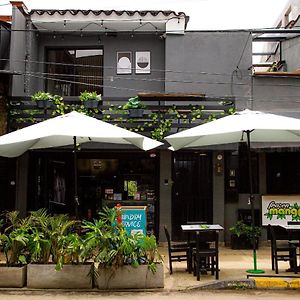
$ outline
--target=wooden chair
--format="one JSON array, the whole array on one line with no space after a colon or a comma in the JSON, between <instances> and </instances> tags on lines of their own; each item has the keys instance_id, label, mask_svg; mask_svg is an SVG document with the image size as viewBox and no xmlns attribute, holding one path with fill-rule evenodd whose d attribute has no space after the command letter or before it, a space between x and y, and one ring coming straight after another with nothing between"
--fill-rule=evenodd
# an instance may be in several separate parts
<instances>
[{"instance_id":1,"label":"wooden chair","mask_svg":"<svg viewBox=\"0 0 300 300\"><path fill-rule=\"evenodd\" d=\"M196 247L196 235L195 231L192 235L189 231L188 233L187 240L188 240L188 244L190 244L190 249L188 259L189 268L188 266L189 273L191 273L193 268L193 255L191 250ZM187 225L204 225L208 223L205 221L187 221ZM209 243L205 241L200 241L199 244L199 248L202 249L208 249L209 247ZM202 273L206 273L205 269L203 267L202 272Z\"/></svg>"},{"instance_id":2,"label":"wooden chair","mask_svg":"<svg viewBox=\"0 0 300 300\"><path fill-rule=\"evenodd\" d=\"M172 274L173 273L172 262L176 262L187 261L188 264L188 255L189 247L188 243L173 243L171 240L170 235L166 226L164 226L164 229L168 244L168 248L169 264L170 274Z\"/></svg>"},{"instance_id":3,"label":"wooden chair","mask_svg":"<svg viewBox=\"0 0 300 300\"><path fill-rule=\"evenodd\" d=\"M293 245L298 249L300 250L300 243L299 236L299 232L295 232L291 231L293 232L288 232L288 235L289 243ZM287 224L290 225L300 225L300 222L298 221L288 221ZM300 256L300 251L295 255Z\"/></svg>"},{"instance_id":4,"label":"wooden chair","mask_svg":"<svg viewBox=\"0 0 300 300\"><path fill-rule=\"evenodd\" d=\"M211 274L214 275L217 280L219 279L219 249L218 245L219 239L219 233L216 231L206 231L202 232L196 232L196 247L193 252L194 271L194 275L197 276L197 280L199 281L202 268L204 268L211 271ZM209 248L202 248L200 244L204 242L211 244Z\"/></svg>"},{"instance_id":5,"label":"wooden chair","mask_svg":"<svg viewBox=\"0 0 300 300\"><path fill-rule=\"evenodd\" d=\"M275 270L275 273L278 274L278 261L289 261L290 263L291 268L294 269L295 275L297 272L296 247L292 244L288 243L288 237L287 233L286 232L285 240L287 240L287 243L281 244L277 242L280 241L284 240L280 234L280 230L279 226L273 226L269 225L269 230L271 238L271 250L272 270L276 269Z\"/></svg>"}]
</instances>

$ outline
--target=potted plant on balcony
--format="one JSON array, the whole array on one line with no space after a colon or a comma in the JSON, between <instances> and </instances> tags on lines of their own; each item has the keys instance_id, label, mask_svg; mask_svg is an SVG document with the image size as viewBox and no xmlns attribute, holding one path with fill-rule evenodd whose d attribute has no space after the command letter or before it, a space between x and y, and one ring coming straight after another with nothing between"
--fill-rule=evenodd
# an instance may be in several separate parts
<instances>
[{"instance_id":1,"label":"potted plant on balcony","mask_svg":"<svg viewBox=\"0 0 300 300\"><path fill-rule=\"evenodd\" d=\"M79 97L86 109L87 108L97 108L99 104L99 101L101 101L101 95L98 95L96 91L91 92L87 91L83 91L85 92L81 92Z\"/></svg>"},{"instance_id":2,"label":"potted plant on balcony","mask_svg":"<svg viewBox=\"0 0 300 300\"><path fill-rule=\"evenodd\" d=\"M100 219L94 219L92 222L88 221L83 221L83 228L87 231L86 235L85 244L88 251L92 250L95 264L95 280L96 286L100 289L148 288L164 287L164 278L163 269L155 238L154 236L146 236L142 234L138 234L132 235L128 233L122 224L118 223L118 213L116 209L104 208L103 212L99 214Z\"/></svg>"},{"instance_id":3,"label":"potted plant on balcony","mask_svg":"<svg viewBox=\"0 0 300 300\"><path fill-rule=\"evenodd\" d=\"M131 117L143 117L143 116L145 105L140 101L139 96L134 96L136 97L129 98L127 103L123 106L123 109L128 110L130 118Z\"/></svg>"},{"instance_id":4,"label":"potted plant on balcony","mask_svg":"<svg viewBox=\"0 0 300 300\"><path fill-rule=\"evenodd\" d=\"M5 214L6 221L1 222L0 244L2 248L5 255L6 264L1 264L0 271L0 287L24 287L26 279L28 253L27 251L28 233L27 231L28 227L28 223L27 219L20 219L18 212L14 211Z\"/></svg>"},{"instance_id":5,"label":"potted plant on balcony","mask_svg":"<svg viewBox=\"0 0 300 300\"><path fill-rule=\"evenodd\" d=\"M53 97L50 93L42 91L39 91L32 95L31 100L36 102L38 108L42 108L45 109L50 107Z\"/></svg>"},{"instance_id":6,"label":"potted plant on balcony","mask_svg":"<svg viewBox=\"0 0 300 300\"><path fill-rule=\"evenodd\" d=\"M255 238L255 245L256 249L258 248L259 238L261 234L261 228L257 226L251 227L253 226L244 223L244 222L240 220L236 222L236 224L229 229L231 233L231 248L234 249L252 249L253 247L253 238Z\"/></svg>"}]
</instances>

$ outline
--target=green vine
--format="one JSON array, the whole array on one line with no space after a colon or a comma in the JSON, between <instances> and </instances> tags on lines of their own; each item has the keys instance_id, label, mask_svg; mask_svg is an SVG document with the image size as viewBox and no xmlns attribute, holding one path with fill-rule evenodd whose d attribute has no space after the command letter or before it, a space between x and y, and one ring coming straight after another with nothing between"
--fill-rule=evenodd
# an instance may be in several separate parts
<instances>
[{"instance_id":1,"label":"green vine","mask_svg":"<svg viewBox=\"0 0 300 300\"><path fill-rule=\"evenodd\" d=\"M66 114L74 110L85 114L91 116L101 113L102 115L102 120L127 129L134 132L148 132L153 139L161 141L170 133L175 124L178 124L178 129L185 126L180 125L192 123L198 124L212 121L222 116L233 114L235 111L234 107L228 108L227 112L213 113L208 115L205 111L205 107L202 105L190 105L187 109L183 110L175 105L169 108L151 112L147 116L147 120L139 119L130 117L128 109L125 105L116 105L108 103L108 109L102 110L95 108L86 108L82 102L75 104L69 104L64 102L63 97L55 94L52 98L52 115L54 116ZM41 114L41 110L37 109L32 109L27 112L30 116L25 119L18 117L17 109L10 110L10 116L18 122L29 122L36 123L36 115ZM232 101L222 101L219 105L233 105Z\"/></svg>"}]
</instances>

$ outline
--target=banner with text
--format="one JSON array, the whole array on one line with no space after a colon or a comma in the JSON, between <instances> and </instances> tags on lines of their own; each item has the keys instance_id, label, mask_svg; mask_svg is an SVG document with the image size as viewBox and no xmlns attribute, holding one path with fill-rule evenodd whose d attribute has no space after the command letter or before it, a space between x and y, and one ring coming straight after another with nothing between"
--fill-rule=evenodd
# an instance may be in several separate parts
<instances>
[{"instance_id":1,"label":"banner with text","mask_svg":"<svg viewBox=\"0 0 300 300\"><path fill-rule=\"evenodd\" d=\"M122 223L126 229L128 233L132 234L141 233L145 234L146 236L146 224L147 216L146 212L147 206L123 206L121 207L122 217Z\"/></svg>"},{"instance_id":2,"label":"banner with text","mask_svg":"<svg viewBox=\"0 0 300 300\"><path fill-rule=\"evenodd\" d=\"M300 195L267 195L262 197L262 225L287 225L287 221L300 221Z\"/></svg>"}]
</instances>

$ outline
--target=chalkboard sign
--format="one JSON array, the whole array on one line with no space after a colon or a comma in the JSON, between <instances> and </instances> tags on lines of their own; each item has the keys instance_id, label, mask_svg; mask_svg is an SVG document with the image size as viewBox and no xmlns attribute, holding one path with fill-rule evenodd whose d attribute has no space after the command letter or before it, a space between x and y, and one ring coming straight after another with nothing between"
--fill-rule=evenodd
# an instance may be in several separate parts
<instances>
[{"instance_id":1,"label":"chalkboard sign","mask_svg":"<svg viewBox=\"0 0 300 300\"><path fill-rule=\"evenodd\" d=\"M146 229L147 223L146 225L147 216L146 212L147 206L123 206L121 207L122 219L122 223L125 228L126 228L127 232L131 234L142 233L146 235Z\"/></svg>"}]
</instances>

